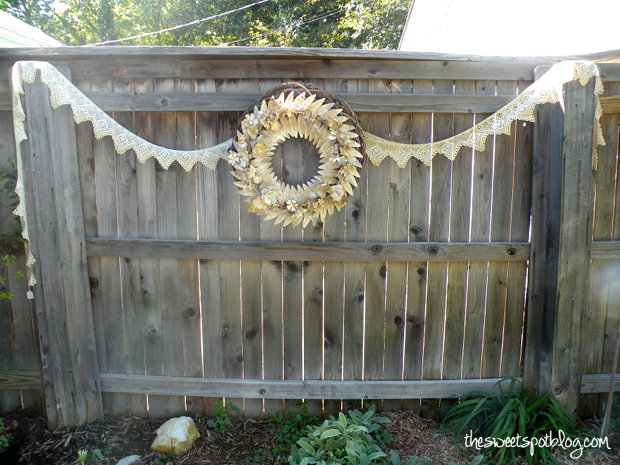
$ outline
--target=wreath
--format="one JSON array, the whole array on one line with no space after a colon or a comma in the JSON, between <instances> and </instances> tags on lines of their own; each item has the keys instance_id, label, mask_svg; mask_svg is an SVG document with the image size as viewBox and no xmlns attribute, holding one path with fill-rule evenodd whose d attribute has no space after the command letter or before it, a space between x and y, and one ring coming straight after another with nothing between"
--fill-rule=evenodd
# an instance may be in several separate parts
<instances>
[{"instance_id":1,"label":"wreath","mask_svg":"<svg viewBox=\"0 0 620 465\"><path fill-rule=\"evenodd\" d=\"M269 95L264 96L241 118L228 160L234 168L233 174L241 194L248 203L248 211L263 216L265 220L274 219L276 224L307 225L311 220L313 224L345 206L357 183L362 156L358 148L362 151L357 120L346 104L342 105L336 98L317 98L317 92L298 84L285 84L277 88ZM275 176L272 164L272 156L277 145L292 137L306 138L317 148L321 163L317 175L309 182L296 186L290 186ZM321 97L329 94L321 92Z\"/></svg>"}]
</instances>

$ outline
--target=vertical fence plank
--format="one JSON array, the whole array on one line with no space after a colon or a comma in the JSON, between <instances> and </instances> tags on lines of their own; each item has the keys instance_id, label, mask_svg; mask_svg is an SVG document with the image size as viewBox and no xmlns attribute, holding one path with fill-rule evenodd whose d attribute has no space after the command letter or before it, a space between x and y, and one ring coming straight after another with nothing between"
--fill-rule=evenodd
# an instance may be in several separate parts
<instances>
[{"instance_id":1,"label":"vertical fence plank","mask_svg":"<svg viewBox=\"0 0 620 465\"><path fill-rule=\"evenodd\" d=\"M329 340L324 334L324 310L323 306L324 292L323 274L324 270L323 262L310 261L303 264L303 285L304 325L303 332L304 354L304 372L303 379L321 379L323 375L324 351L335 342L333 334ZM320 165L318 151L308 139L301 139L302 170L303 174L302 179L304 183L310 182L317 174ZM324 227L323 222L319 221L315 224L309 223L303 230L303 242L323 241L323 233ZM308 400L306 402L309 415L322 415L322 400Z\"/></svg>"},{"instance_id":2,"label":"vertical fence plank","mask_svg":"<svg viewBox=\"0 0 620 465\"><path fill-rule=\"evenodd\" d=\"M33 320L35 333L38 339L39 354L41 366L41 372L44 401L44 407L47 415L48 425L52 428L66 423L63 411L56 408L56 402L62 395L62 391L57 398L54 368L54 358L56 351L51 347L54 330L48 327L46 310L47 306L44 290L40 284L33 289L35 300L32 304L34 316ZM22 158L23 162L22 171L24 186L24 202L28 209L30 248L31 252L35 257L39 257L39 236L37 227L38 219L37 211L34 207L36 199L34 188L32 156L37 154L39 148L46 144L46 140L40 140L31 147L31 140L24 140L21 145ZM45 129L43 133L39 133L38 138L47 138L47 129L38 121L28 122L26 128L29 134L34 134L33 130ZM30 89L30 93L34 94L33 102L39 101L44 102L48 96L40 86ZM32 266L32 273L39 283L42 275L39 262ZM28 121L28 109L25 96L23 99L26 121ZM100 357L97 361L100 363Z\"/></svg>"},{"instance_id":3,"label":"vertical fence plank","mask_svg":"<svg viewBox=\"0 0 620 465\"><path fill-rule=\"evenodd\" d=\"M343 380L363 380L363 366L364 322L366 305L365 268L363 263L345 262L344 267L345 278L344 301L344 319ZM365 158L357 187L349 198L346 208L346 242L362 242L366 241L368 169L372 169L370 161ZM368 92L368 80L348 80L347 85L347 93L363 93ZM358 400L343 400L343 409L361 406ZM357 114L361 127L367 130L367 114Z\"/></svg>"},{"instance_id":4,"label":"vertical fence plank","mask_svg":"<svg viewBox=\"0 0 620 465\"><path fill-rule=\"evenodd\" d=\"M323 333L324 339L323 362L323 378L327 380L341 380L343 367L342 354L344 341L343 336L344 304L343 294L345 289L344 274L344 264L340 262L324 262L323 313ZM346 226L346 207L339 211L334 211L334 215L325 219L325 242L344 242L346 237L345 230ZM337 94L343 94L347 91L346 80L340 79L325 79L325 91ZM324 416L335 415L341 410L341 400L327 399L324 402Z\"/></svg>"},{"instance_id":5,"label":"vertical fence plank","mask_svg":"<svg viewBox=\"0 0 620 465\"><path fill-rule=\"evenodd\" d=\"M532 124L519 121L516 128L516 138L514 162L514 173L510 241L525 242L529 241L530 224L532 181L532 153L531 142ZM512 376L522 364L522 342L524 322L524 314L526 290L527 262L510 262L508 266L507 308L505 320L504 339L502 347L502 361L500 377ZM523 91L531 83L519 81L519 92Z\"/></svg>"},{"instance_id":6,"label":"vertical fence plank","mask_svg":"<svg viewBox=\"0 0 620 465\"><path fill-rule=\"evenodd\" d=\"M243 370L243 377L247 379L262 379L262 346L263 342L261 327L261 261L241 261L242 303ZM260 218L256 215L247 211L247 203L243 201L240 204L240 240L252 241L260 239ZM263 404L262 399L244 399L244 416L257 417L262 416ZM239 92L260 92L260 82L255 79L244 79L239 82Z\"/></svg>"},{"instance_id":7,"label":"vertical fence plank","mask_svg":"<svg viewBox=\"0 0 620 465\"><path fill-rule=\"evenodd\" d=\"M364 380L379 380L384 378L383 368L385 353L386 284L387 268L387 262L373 262L366 265L366 303L364 345ZM385 160L378 166L369 164L368 171L366 240L371 241L386 242L388 231L388 201L390 193L389 184L389 161ZM384 138L389 139L390 130L389 123L389 113L374 113L366 118L368 131L373 134ZM370 80L368 91L374 93L390 93L390 80ZM382 401L377 400L377 410L382 410Z\"/></svg>"},{"instance_id":8,"label":"vertical fence plank","mask_svg":"<svg viewBox=\"0 0 620 465\"><path fill-rule=\"evenodd\" d=\"M203 340L203 374L205 378L219 378L223 376L223 351L222 338L223 318L221 305L220 282L220 261L203 259L199 261L201 320ZM210 169L200 163L197 168L197 227L199 240L217 240L219 228L219 210L218 171ZM217 113L211 112L197 112L197 144L200 149L216 145L218 141L217 123L218 119ZM197 81L196 88L197 92L216 92L215 80L206 79ZM209 416L214 415L218 400L214 398L204 398L204 413ZM218 164L225 164L223 160Z\"/></svg>"},{"instance_id":9,"label":"vertical fence plank","mask_svg":"<svg viewBox=\"0 0 620 465\"><path fill-rule=\"evenodd\" d=\"M28 179L25 186L34 195L27 195L28 208L35 215L31 224L31 238L39 242L35 249L38 254L39 263L36 272L39 282L35 297L41 340L41 351L46 354L42 370L53 373L44 376L44 383L54 382L53 390L46 388L46 404L51 427L76 425L102 416L102 404L98 376L97 348L94 342L92 307L89 295L81 196L77 160L76 134L70 108L65 107L52 112L47 88L42 83L35 83L25 97L29 143L23 155L29 159L24 166ZM56 341L67 341L62 346Z\"/></svg>"},{"instance_id":10,"label":"vertical fence plank","mask_svg":"<svg viewBox=\"0 0 620 465\"><path fill-rule=\"evenodd\" d=\"M445 340L443 360L443 379L460 379L463 361L463 348L465 329L465 317L466 295L469 263L465 262L449 262L448 267L448 276L446 306L446 319ZM450 202L450 242L468 242L470 229L471 178L473 157L473 148L462 147L452 164L452 180ZM454 114L454 133L458 134L471 128L474 123L474 115L458 115ZM455 94L462 95L471 95L475 93L475 81L455 81ZM447 401L442 401L442 405L446 405Z\"/></svg>"},{"instance_id":11,"label":"vertical fence plank","mask_svg":"<svg viewBox=\"0 0 620 465\"><path fill-rule=\"evenodd\" d=\"M565 85L565 112L563 138L563 153L564 157L561 214L562 227L559 234L557 311L551 380L551 390L560 403L565 407L571 416L575 416L578 402L581 380L582 322L588 300L590 261L590 253L592 238L593 181L592 160L594 116L594 78L584 87L579 82L573 81Z\"/></svg>"},{"instance_id":12,"label":"vertical fence plank","mask_svg":"<svg viewBox=\"0 0 620 465\"><path fill-rule=\"evenodd\" d=\"M408 262L407 289L407 311L405 339L405 350L403 375L405 380L422 380L422 363L424 348L425 319L426 319L427 262ZM410 177L410 223L408 239L411 242L428 242L430 204L430 169L419 160L412 158ZM432 126L432 114L413 114L412 119L412 131L411 142L418 144L431 142ZM414 80L412 90L413 94L432 94L433 81L429 80ZM420 399L407 399L402 401L402 407L420 413Z\"/></svg>"},{"instance_id":13,"label":"vertical fence plank","mask_svg":"<svg viewBox=\"0 0 620 465\"><path fill-rule=\"evenodd\" d=\"M582 374L601 373L603 358L603 348L606 341L605 335L606 319L610 310L608 306L608 292L614 266L617 266L614 260L593 260L591 264L589 303L584 324L583 345ZM598 168L596 174L596 199L594 207L594 213L593 240L611 240L613 235L614 201L616 197L608 194L616 190L618 137L618 115L604 115L601 119L601 127L607 144L598 148ZM580 412L584 414L597 415L599 408L599 394L580 396Z\"/></svg>"},{"instance_id":14,"label":"vertical fence plank","mask_svg":"<svg viewBox=\"0 0 620 465\"><path fill-rule=\"evenodd\" d=\"M487 286L487 262L470 262L467 295L467 306L465 318L465 335L463 357L463 379L479 378L481 374L482 348L483 332ZM492 139L488 138L484 152L475 151L472 172L472 203L470 237L471 242L485 242L489 240L491 197L492 163ZM476 95L495 95L495 81L476 81ZM488 115L475 115L475 123L482 121Z\"/></svg>"},{"instance_id":15,"label":"vertical fence plank","mask_svg":"<svg viewBox=\"0 0 620 465\"><path fill-rule=\"evenodd\" d=\"M221 301L223 314L222 331L224 374L225 378L243 378L243 355L241 327L240 263L238 260L224 260L220 262L221 279ZM219 204L219 240L239 240L239 219L240 201L237 188L234 184L230 166L226 163L219 163L218 168ZM237 112L223 112L218 115L218 142L223 142L233 135L237 119ZM218 86L218 92L238 92L238 80L224 80ZM243 407L243 399L233 398L226 398L226 404L233 404L239 408Z\"/></svg>"},{"instance_id":16,"label":"vertical fence plank","mask_svg":"<svg viewBox=\"0 0 620 465\"><path fill-rule=\"evenodd\" d=\"M302 278L303 268L307 263L295 261L285 261L283 265L283 316L284 360L284 379L303 379L303 306L302 302L303 296L303 285ZM282 172L281 179L286 184L294 186L302 182L303 176L302 146L300 138L286 140L282 145ZM302 228L289 226L283 229L283 237L285 241L302 241ZM293 411L293 400L284 400L285 412Z\"/></svg>"},{"instance_id":17,"label":"vertical fence plank","mask_svg":"<svg viewBox=\"0 0 620 465\"><path fill-rule=\"evenodd\" d=\"M262 290L263 357L263 373L264 379L283 379L283 355L282 300L283 264L279 261L261 261ZM261 221L260 240L280 241L282 237L282 225L275 225L273 221ZM278 399L264 399L264 416L269 417L283 409L283 401ZM261 92L265 92L280 84L279 80L262 79L261 84ZM280 144L274 153L273 160L281 159L282 144Z\"/></svg>"},{"instance_id":18,"label":"vertical fence plank","mask_svg":"<svg viewBox=\"0 0 620 465\"><path fill-rule=\"evenodd\" d=\"M385 338L384 380L401 380L403 375L403 362L404 340L406 320L406 302L407 262L392 262L387 265L386 289ZM407 242L409 235L410 191L411 161L403 168L398 167L394 160L389 160L389 195L388 242ZM411 137L411 114L393 113L390 116L390 136L393 141L401 143L410 143ZM412 93L412 80L391 80L391 93L397 94L404 93ZM384 411L401 409L401 400L384 400L383 405Z\"/></svg>"},{"instance_id":19,"label":"vertical fence plank","mask_svg":"<svg viewBox=\"0 0 620 465\"><path fill-rule=\"evenodd\" d=\"M562 166L562 141L563 113L559 104L539 106L536 110L536 120L533 131L532 200L531 240L528 281L528 299L526 313L526 327L524 361L524 384L532 394L549 391L552 359L551 349L553 342L555 314L555 297L557 288L558 246L557 237L559 233L560 215L561 172Z\"/></svg>"},{"instance_id":20,"label":"vertical fence plank","mask_svg":"<svg viewBox=\"0 0 620 465\"><path fill-rule=\"evenodd\" d=\"M442 378L442 361L444 338L446 288L447 282L447 263L443 262L428 263L428 283L427 306L425 329L425 335L423 379L429 380ZM433 159L431 170L431 193L429 239L433 241L447 241L449 236L451 169L451 162L442 154ZM452 135L453 118L451 114L435 114L433 116L433 140L440 141ZM435 80L434 85L434 94L453 94L453 81ZM438 406L439 400L435 399L422 402L422 416L432 415Z\"/></svg>"},{"instance_id":21,"label":"vertical fence plank","mask_svg":"<svg viewBox=\"0 0 620 465\"><path fill-rule=\"evenodd\" d=\"M127 365L126 369L128 374L145 374L144 353L144 343L142 335L142 319L139 302L140 290L140 274L139 259L123 258L120 262L121 290L125 336L125 348ZM116 184L116 193L118 208L118 237L125 238L139 238L138 225L136 163L136 157L133 150L121 155L114 155L117 175ZM115 413L131 414L142 417L147 417L146 395L129 395L128 411ZM125 112L118 112L113 115L118 123L134 133L133 113ZM113 81L113 92L118 93L124 93L129 94L133 92L133 81L117 79Z\"/></svg>"},{"instance_id":22,"label":"vertical fence plank","mask_svg":"<svg viewBox=\"0 0 620 465\"><path fill-rule=\"evenodd\" d=\"M181 297L182 293L179 280L180 270L179 261L174 259L162 259L159 261L160 281L166 292L161 292L161 331L163 343L163 376L183 376L183 369L178 362L184 359L182 333L182 317L179 311L182 304ZM158 239L178 239L177 207L177 171L182 169L177 163L173 163L167 170L158 165L156 169L157 235ZM174 148L176 141L176 114L171 112L161 112L154 115L155 143L163 147ZM185 412L185 398L177 396L165 396L164 416L170 417ZM156 79L154 83L154 92L175 92L175 79Z\"/></svg>"},{"instance_id":23,"label":"vertical fence plank","mask_svg":"<svg viewBox=\"0 0 620 465\"><path fill-rule=\"evenodd\" d=\"M114 373L126 373L125 342L124 324L120 269L120 260L115 257L100 257L102 305L102 317L104 329L106 360L105 372ZM111 138L107 137L100 140L94 140L94 153L98 232L98 237L118 237L118 222L116 190L116 153ZM105 408L112 414L122 414L128 411L130 407L129 394L104 393ZM112 80L92 80L92 92L112 92Z\"/></svg>"},{"instance_id":24,"label":"vertical fence plank","mask_svg":"<svg viewBox=\"0 0 620 465\"><path fill-rule=\"evenodd\" d=\"M304 316L303 328L304 362L303 379L322 379L324 371L324 359L325 353L334 342L333 335L325 328L324 301L325 288L323 279L324 273L324 262L309 261L303 264L303 294ZM317 149L309 140L304 138L301 142L303 181L305 183L310 182L317 174L320 163ZM324 223L318 220L317 224L309 223L303 230L302 237L304 242L322 242L324 234ZM321 416L323 411L323 402L319 400L306 400L308 415ZM325 88L324 80L316 80L313 84L320 88ZM340 213L334 210L334 214ZM331 336L328 340L327 335Z\"/></svg>"},{"instance_id":25,"label":"vertical fence plank","mask_svg":"<svg viewBox=\"0 0 620 465\"><path fill-rule=\"evenodd\" d=\"M186 377L202 377L199 294L198 269L198 260L178 260L179 272L178 276L180 295L180 306L177 312L177 317L180 321L181 332L178 336L182 337L183 362L182 375ZM197 217L196 183L197 169L195 165L188 173L179 165L176 170L177 223L179 239L197 239ZM177 150L196 150L196 114L192 112L176 112L176 141L175 145ZM192 413L202 413L204 409L202 398L187 397L185 401L185 411ZM195 92L196 82L192 80L179 80L176 85L176 92Z\"/></svg>"},{"instance_id":26,"label":"vertical fence plank","mask_svg":"<svg viewBox=\"0 0 620 465\"><path fill-rule=\"evenodd\" d=\"M141 258L139 262L140 276L140 313L142 317L143 339L145 358L145 374L150 375L162 375L163 345L161 287L159 264L159 259ZM141 237L148 238L157 238L157 183L156 179L157 161L152 158L143 163L137 163L136 168L137 194L138 227ZM134 117L134 125L137 135L149 141L155 141L155 132L159 122L154 114L146 112L135 112ZM163 396L147 395L149 417L165 417L165 400ZM154 79L141 79L133 81L136 92L154 92Z\"/></svg>"},{"instance_id":27,"label":"vertical fence plank","mask_svg":"<svg viewBox=\"0 0 620 465\"><path fill-rule=\"evenodd\" d=\"M616 322L620 320L620 306L618 302L617 288L615 288L615 293L610 295L608 306L606 328L608 337L605 338L605 345L603 355L603 361L602 372L610 372L614 371L613 363L614 357L614 351L618 335L611 329L616 326ZM615 191L615 204L613 216L613 240L620 240L620 189L616 181ZM612 159L614 154L619 152L612 147L618 147L619 143L618 127L620 124L620 117L615 116L617 123L608 123L610 127L606 137L607 145L612 151ZM605 87L609 94L617 95L620 94L620 83L608 83ZM620 274L620 260L614 260L613 269L608 275L618 278ZM616 180L618 171L620 167L617 156L616 159ZM615 368L616 372L620 369L617 365ZM603 147L599 146L600 151Z\"/></svg>"},{"instance_id":28,"label":"vertical fence plank","mask_svg":"<svg viewBox=\"0 0 620 465\"><path fill-rule=\"evenodd\" d=\"M87 237L98 237L97 205L95 183L94 140L93 127L91 123L84 123L76 126L78 161L82 194L82 205L85 235ZM98 361L100 370L105 371L107 367L105 344L105 325L103 321L104 314L103 295L101 281L100 257L88 257L88 264L91 298L95 328L95 336L98 349ZM77 80L74 85L83 92L92 92L92 80ZM102 394L105 403L107 394Z\"/></svg>"}]
</instances>

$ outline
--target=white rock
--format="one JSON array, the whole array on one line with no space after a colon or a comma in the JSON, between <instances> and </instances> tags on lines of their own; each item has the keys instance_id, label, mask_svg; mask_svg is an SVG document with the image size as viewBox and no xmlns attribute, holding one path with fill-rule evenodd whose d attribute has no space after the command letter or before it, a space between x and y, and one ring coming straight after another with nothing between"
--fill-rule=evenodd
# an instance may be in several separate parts
<instances>
[{"instance_id":1,"label":"white rock","mask_svg":"<svg viewBox=\"0 0 620 465\"><path fill-rule=\"evenodd\" d=\"M117 462L117 465L129 465L135 462L141 458L141 456L137 455L131 455L133 456L128 456L124 458Z\"/></svg>"},{"instance_id":2,"label":"white rock","mask_svg":"<svg viewBox=\"0 0 620 465\"><path fill-rule=\"evenodd\" d=\"M166 421L157 431L157 437L151 446L152 451L153 450L171 455L179 455L185 452L191 448L194 441L200 436L192 418L186 417L179 417Z\"/></svg>"}]
</instances>

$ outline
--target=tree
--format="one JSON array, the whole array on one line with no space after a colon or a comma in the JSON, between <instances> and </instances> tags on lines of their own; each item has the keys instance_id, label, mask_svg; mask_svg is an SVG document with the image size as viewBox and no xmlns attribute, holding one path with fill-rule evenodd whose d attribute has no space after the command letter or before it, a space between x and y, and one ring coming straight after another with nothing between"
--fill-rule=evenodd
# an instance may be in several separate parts
<instances>
[{"instance_id":1,"label":"tree","mask_svg":"<svg viewBox=\"0 0 620 465\"><path fill-rule=\"evenodd\" d=\"M410 0L271 0L231 14L189 26L158 34L121 42L117 45L234 45L289 46L360 48L396 48L406 18ZM66 10L62 12L53 12L53 20L40 25L46 32L71 45L84 45L143 34L168 28L236 9L251 4L251 0L65 0ZM0 5L9 2L33 2L37 0L0 0ZM41 4L52 0L38 0Z\"/></svg>"},{"instance_id":2,"label":"tree","mask_svg":"<svg viewBox=\"0 0 620 465\"><path fill-rule=\"evenodd\" d=\"M0 10L8 12L14 16L29 24L42 29L48 28L54 17L53 10L53 6L54 0L0 0Z\"/></svg>"}]
</instances>

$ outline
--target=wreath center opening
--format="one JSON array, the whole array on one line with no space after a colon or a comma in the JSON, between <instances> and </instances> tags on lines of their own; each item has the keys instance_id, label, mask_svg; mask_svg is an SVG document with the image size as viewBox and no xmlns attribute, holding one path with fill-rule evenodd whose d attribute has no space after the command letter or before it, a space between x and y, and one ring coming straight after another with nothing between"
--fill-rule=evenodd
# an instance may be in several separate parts
<instances>
[{"instance_id":1,"label":"wreath center opening","mask_svg":"<svg viewBox=\"0 0 620 465\"><path fill-rule=\"evenodd\" d=\"M320 163L320 159L318 150L314 144L305 138L297 137L287 139L276 147L272 159L273 167L275 176L287 185L297 187L309 182L318 175Z\"/></svg>"}]
</instances>

